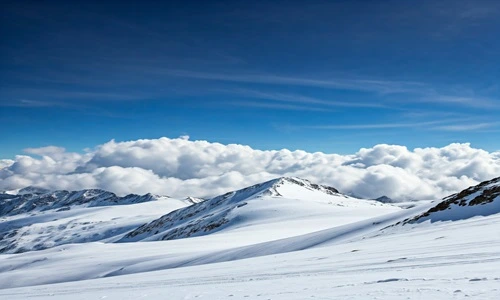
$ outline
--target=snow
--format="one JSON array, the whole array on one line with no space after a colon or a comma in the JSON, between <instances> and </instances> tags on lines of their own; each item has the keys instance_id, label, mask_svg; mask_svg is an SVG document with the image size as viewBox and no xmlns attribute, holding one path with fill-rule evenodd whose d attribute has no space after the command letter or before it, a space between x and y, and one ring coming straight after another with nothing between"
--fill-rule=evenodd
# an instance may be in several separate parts
<instances>
[{"instance_id":1,"label":"snow","mask_svg":"<svg viewBox=\"0 0 500 300\"><path fill-rule=\"evenodd\" d=\"M54 209L45 210L40 206L26 213L20 213L10 216L0 216L0 253L11 253L50 248L59 245L74 243L83 243L95 241L112 241L120 238L126 233L145 223L155 219L165 213L188 206L185 201L163 197L156 197L154 200L136 204L89 207L82 205L67 206L68 210ZM45 208L52 208L55 204L49 203Z\"/></svg>"},{"instance_id":2,"label":"snow","mask_svg":"<svg viewBox=\"0 0 500 300\"><path fill-rule=\"evenodd\" d=\"M500 237L497 229L500 221L500 215L474 218L459 222L444 222L437 225L419 227L409 230L288 253L171 269L159 271L59 284L0 290L0 297L8 299L124 299L332 299L498 299L500 283ZM39 251L37 259L32 256L30 278L51 275L70 278L76 271L87 264L83 263L61 268L73 261L69 258L59 265L36 269L36 265L42 265L46 262ZM99 248L110 246L102 244L85 249L89 245L78 245L78 251L97 258L102 255ZM184 240L175 240L153 243L134 243L148 249L163 244L166 250ZM11 256L2 259L2 283L6 280L5 261L16 260ZM136 257L138 248L133 247L120 254L127 253L130 260ZM23 280L24 276L12 276L9 281ZM150 250L160 256L166 256L157 248ZM192 245L184 250L201 251ZM49 261L52 249L44 254ZM123 245L114 243L115 248ZM26 253L20 256L31 256Z\"/></svg>"},{"instance_id":3,"label":"snow","mask_svg":"<svg viewBox=\"0 0 500 300\"><path fill-rule=\"evenodd\" d=\"M427 221L404 223L430 211L437 203L417 203L415 207L406 209L378 202L356 199L339 194L330 189L293 178L268 182L208 200L169 213L175 227L217 214L228 220L222 227L193 237L163 240L153 233L158 229L169 230L161 226L142 227L143 238L133 242L123 242L125 233L95 242L59 245L46 250L0 255L0 298L13 299L317 299L498 299L500 295L500 214L478 215L431 223ZM122 216L124 224L130 224L140 215L152 225L159 225L153 219L151 210L158 214L157 221L161 219L157 205L168 203L169 199L121 206L74 209L57 213L67 214L67 220L74 220ZM463 195L468 203L493 185L488 184ZM10 216L28 223L41 223L36 218L48 218L52 211L33 217ZM474 206L452 207L447 213L469 209L475 213ZM478 208L498 205L499 198L495 198ZM75 232L84 232L80 227Z\"/></svg>"},{"instance_id":4,"label":"snow","mask_svg":"<svg viewBox=\"0 0 500 300\"><path fill-rule=\"evenodd\" d=\"M403 222L403 224L430 221L428 222L451 221L461 220L478 216L486 216L500 213L500 178L496 178L464 190L459 193L447 197L441 202L429 209L429 210Z\"/></svg>"},{"instance_id":5,"label":"snow","mask_svg":"<svg viewBox=\"0 0 500 300\"><path fill-rule=\"evenodd\" d=\"M340 194L332 188L312 184L304 180L295 178L280 178L233 192L225 194L164 216L129 233L120 241L125 242L147 241L175 239L198 236L226 231L235 231L239 234L247 234L238 230L240 228L255 235L276 239L324 229L357 221L381 215L400 210L400 208L375 201L357 199Z\"/></svg>"}]
</instances>

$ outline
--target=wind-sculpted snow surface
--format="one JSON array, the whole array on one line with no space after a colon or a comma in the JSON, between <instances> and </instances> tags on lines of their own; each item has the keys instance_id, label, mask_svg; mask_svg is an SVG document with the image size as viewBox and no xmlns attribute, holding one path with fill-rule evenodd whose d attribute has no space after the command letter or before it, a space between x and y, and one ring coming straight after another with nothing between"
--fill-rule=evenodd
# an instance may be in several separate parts
<instances>
[{"instance_id":1,"label":"wind-sculpted snow surface","mask_svg":"<svg viewBox=\"0 0 500 300\"><path fill-rule=\"evenodd\" d=\"M119 197L110 192L99 190L65 191L50 191L30 187L19 191L18 195L0 194L0 253L16 253L34 250L40 250L64 244L109 240L115 237L119 238L125 233L145 222L150 221L167 212L192 204L196 199L179 200L150 194L142 195L130 195Z\"/></svg>"},{"instance_id":2,"label":"wind-sculpted snow surface","mask_svg":"<svg viewBox=\"0 0 500 300\"><path fill-rule=\"evenodd\" d=\"M465 219L477 216L485 216L500 213L500 177L487 181L483 182L478 185L470 187L458 193L445 198L427 211L404 221L403 224L412 223L419 223L427 221L433 222L442 221L453 221Z\"/></svg>"},{"instance_id":3,"label":"wind-sculpted snow surface","mask_svg":"<svg viewBox=\"0 0 500 300\"><path fill-rule=\"evenodd\" d=\"M71 245L42 251L4 257L0 256L0 297L7 299L166 299L282 299L447 299L497 299L500 262L498 227L499 215L463 220L459 222L442 222L431 226L375 235L373 230L398 217L394 215L339 228L279 241L234 248L236 244L245 242L246 237L222 234L210 235L197 238L147 243ZM62 283L50 285L34 286L34 284ZM25 288L11 289L17 286L28 286Z\"/></svg>"},{"instance_id":4,"label":"wind-sculpted snow surface","mask_svg":"<svg viewBox=\"0 0 500 300\"><path fill-rule=\"evenodd\" d=\"M220 211L225 212L226 223L214 230L210 230L195 237L169 240L128 243L89 243L77 245L64 245L45 250L9 255L0 255L0 290L0 296L10 299L87 299L91 298L120 299L128 298L173 299L205 298L210 299L307 299L311 298L372 299L430 298L435 299L497 299L498 293L500 259L499 210L488 215L475 214L475 218L454 218L455 222L437 222L411 226L388 226L426 214L435 207L436 203L428 203L405 210L375 201L361 200L338 194L335 189L317 185L298 178L281 178L216 197L166 215L175 217L174 228L185 228L190 222ZM445 212L450 216L479 208L491 208L498 200L498 178L446 198L442 203ZM145 228L136 235L137 241L159 239L169 231L170 227L155 223L166 216L148 224L161 226ZM150 211L153 206L145 206L168 201L152 201L133 205L112 206L113 211L123 209L137 216L140 208ZM81 208L99 211L110 207ZM78 208L57 213L78 213ZM57 285L33 286L51 283L62 283ZM120 238L112 237L107 242L116 241ZM166 230L155 235L154 230ZM427 217L435 216L432 211Z\"/></svg>"},{"instance_id":5,"label":"wind-sculpted snow surface","mask_svg":"<svg viewBox=\"0 0 500 300\"><path fill-rule=\"evenodd\" d=\"M90 207L73 207L69 210L48 210L10 216L1 225L19 223L35 223L54 222L55 215L77 224L84 220L109 220L105 223L84 225L92 228L60 229L65 237L71 233L90 234L125 227L125 231L109 233L97 243L62 245L49 249L18 254L0 255L0 290L0 296L10 299L38 298L45 299L131 298L172 299L194 298L221 299L304 299L308 298L373 299L429 298L438 299L497 299L500 261L499 209L497 211L499 179L490 180L446 198L440 203L424 203L410 209L403 209L376 201L356 199L340 194L333 188L314 184L300 178L279 178L178 209L162 217L152 215L160 209L168 212L167 205L162 209L158 204L171 205L171 197L137 204ZM416 217L455 221L420 224ZM226 220L222 226L211 228L205 226L216 220ZM180 234L172 239L162 240L173 229ZM395 226L390 224L401 224L414 219L413 226ZM184 206L199 200L180 200ZM26 237L39 237L44 235L31 232ZM133 243L113 243L117 241L137 241ZM62 283L57 285L32 286L51 283ZM138 232L132 238L125 234L133 232ZM21 240L26 236L22 234L15 238ZM30 288L10 289L24 286Z\"/></svg>"},{"instance_id":6,"label":"wind-sculpted snow surface","mask_svg":"<svg viewBox=\"0 0 500 300\"><path fill-rule=\"evenodd\" d=\"M255 223L259 220L263 222L272 215L279 215L293 208L295 214L302 212L305 214L309 213L308 209L317 209L315 213L332 208L324 205L354 207L372 207L375 214L377 208L381 207L396 210L397 208L374 201L356 199L340 194L335 188L312 183L306 180L297 178L279 178L273 180L219 196L181 210L175 211L152 222L144 225L126 235L121 241L128 242L143 240L169 240L209 234L223 229L238 226L245 226L249 223ZM257 209L262 212L258 215L253 212Z\"/></svg>"}]
</instances>

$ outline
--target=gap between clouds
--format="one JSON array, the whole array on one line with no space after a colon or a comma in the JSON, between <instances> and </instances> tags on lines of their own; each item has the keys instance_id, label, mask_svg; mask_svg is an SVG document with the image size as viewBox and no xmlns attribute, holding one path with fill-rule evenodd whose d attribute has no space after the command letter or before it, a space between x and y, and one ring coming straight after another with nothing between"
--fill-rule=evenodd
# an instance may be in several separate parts
<instances>
[{"instance_id":1,"label":"gap between clouds","mask_svg":"<svg viewBox=\"0 0 500 300\"><path fill-rule=\"evenodd\" d=\"M438 199L485 180L500 176L500 152L490 152L474 148L469 144L453 144L440 148L418 148L410 150L403 146L380 144L370 148L363 148L351 155L326 154L321 152L311 153L300 150L291 151L286 149L267 151L257 150L245 145L212 143L207 141L191 141L187 135L176 139L165 138L140 140L123 142L109 141L84 154L68 152L56 146L24 149L28 155L19 155L13 160L0 160L0 190L11 190L32 185L52 189L69 189L100 188L122 195L130 193L151 193L168 195L176 197L195 196L206 197L220 194L281 176L295 176L311 180L316 183L331 185L344 193L351 193L364 198L375 198L383 195L402 200Z\"/></svg>"}]
</instances>

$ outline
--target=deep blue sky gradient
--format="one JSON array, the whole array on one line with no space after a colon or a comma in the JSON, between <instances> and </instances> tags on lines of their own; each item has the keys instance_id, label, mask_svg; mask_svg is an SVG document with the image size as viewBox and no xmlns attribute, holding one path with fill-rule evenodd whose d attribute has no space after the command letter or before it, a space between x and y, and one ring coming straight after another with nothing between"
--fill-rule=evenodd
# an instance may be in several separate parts
<instances>
[{"instance_id":1,"label":"deep blue sky gradient","mask_svg":"<svg viewBox=\"0 0 500 300\"><path fill-rule=\"evenodd\" d=\"M400 144L410 147L442 146L454 142L471 142L473 146L491 151L500 149L500 3L496 1L414 1L105 1L12 1L4 5L1 12L2 29L0 85L0 158L11 158L24 148L54 145L77 151L114 139L118 141L145 138L189 136L193 139L245 144L261 149L301 149L309 151L348 153L380 143Z\"/></svg>"}]
</instances>

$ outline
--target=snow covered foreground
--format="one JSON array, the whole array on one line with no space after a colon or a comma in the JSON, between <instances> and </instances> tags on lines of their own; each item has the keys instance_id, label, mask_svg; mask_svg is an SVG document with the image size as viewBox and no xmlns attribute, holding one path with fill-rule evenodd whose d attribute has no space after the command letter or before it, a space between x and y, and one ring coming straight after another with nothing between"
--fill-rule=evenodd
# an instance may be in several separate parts
<instances>
[{"instance_id":1,"label":"snow covered foreground","mask_svg":"<svg viewBox=\"0 0 500 300\"><path fill-rule=\"evenodd\" d=\"M333 194L339 202L292 199L267 195L245 200L247 205L235 208L226 214L229 226L218 231L194 237L162 241L124 243L92 243L64 245L41 251L0 255L0 298L7 299L291 299L498 299L500 294L500 215L498 209L499 197L490 191L491 201L481 202L479 213L450 221L435 221L431 218L415 220L415 216L419 216L434 209L436 202L407 210L369 202L350 207L344 203L348 198ZM288 209L295 212L296 219L277 214L257 217L270 209L282 213ZM295 185L285 184L281 192L294 190L301 195L306 194ZM463 196L470 202L483 190L474 190ZM458 208L463 215L464 205L446 210L448 215ZM158 228L154 226L153 235L146 235L148 240L159 240L154 233ZM490 189L499 182L492 182L483 189ZM302 204L289 209L288 202ZM310 207L304 212L296 212L299 207ZM317 204L324 214L317 209L310 209ZM321 198L314 190L308 189L312 193ZM204 218L204 214L190 218ZM228 206L222 206L221 211L226 211ZM63 282L47 285L37 284ZM442 210L434 210L442 215Z\"/></svg>"}]
</instances>

